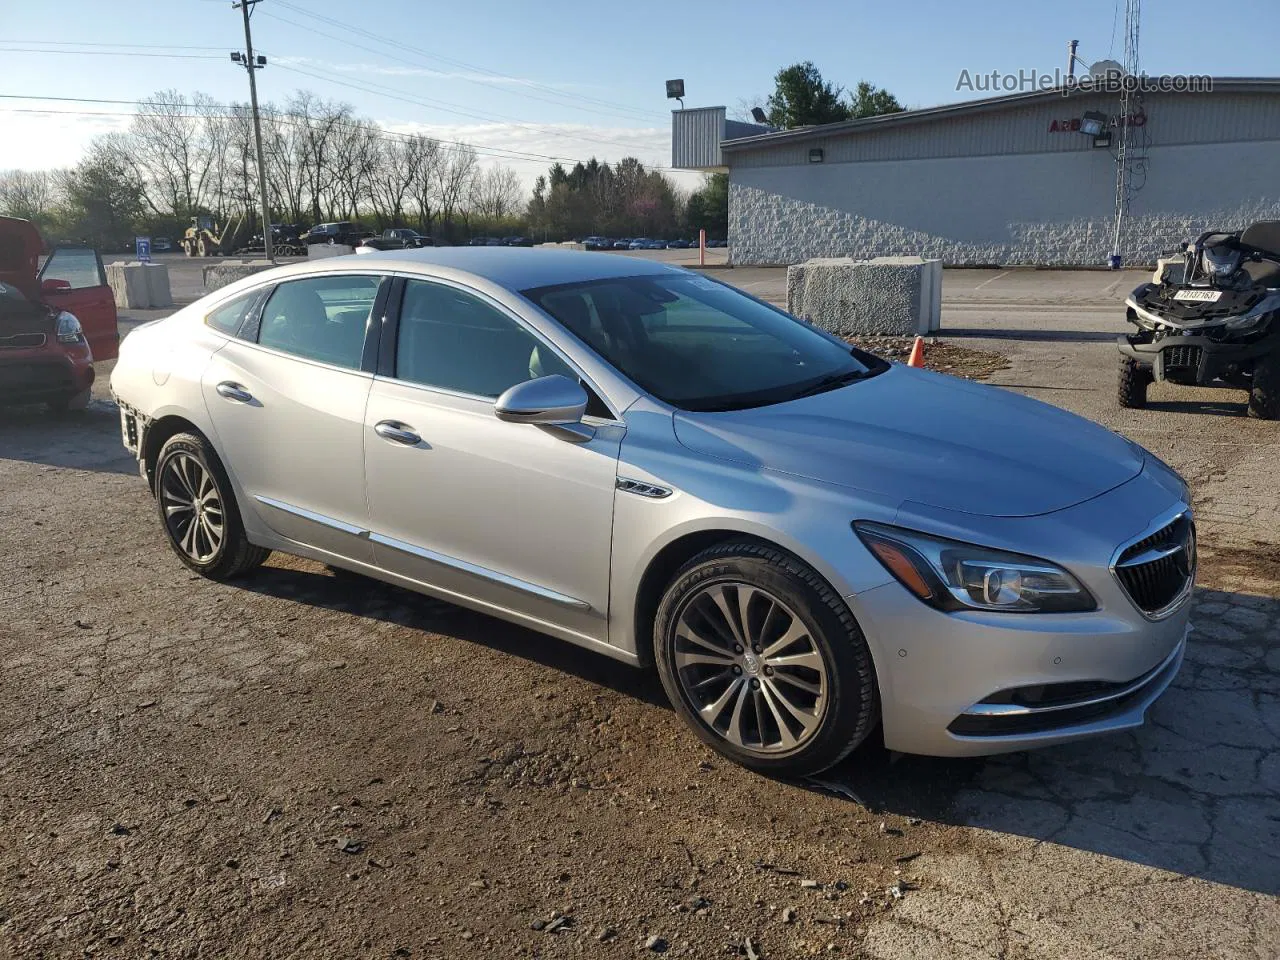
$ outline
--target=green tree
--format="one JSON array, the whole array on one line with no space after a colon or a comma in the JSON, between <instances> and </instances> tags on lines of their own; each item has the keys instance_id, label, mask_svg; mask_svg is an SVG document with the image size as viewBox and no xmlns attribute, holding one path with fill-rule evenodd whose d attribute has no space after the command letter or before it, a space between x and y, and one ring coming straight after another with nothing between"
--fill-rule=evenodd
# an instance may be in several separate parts
<instances>
[{"instance_id":1,"label":"green tree","mask_svg":"<svg viewBox=\"0 0 1280 960\"><path fill-rule=\"evenodd\" d=\"M844 89L825 81L817 67L810 60L783 68L775 75L775 90L768 100L768 118L771 125L787 129L808 125L837 122L849 119L849 107L841 98Z\"/></svg>"},{"instance_id":2,"label":"green tree","mask_svg":"<svg viewBox=\"0 0 1280 960\"><path fill-rule=\"evenodd\" d=\"M864 80L859 82L854 90L850 94L849 115L852 120L900 112L905 109L893 94Z\"/></svg>"},{"instance_id":3,"label":"green tree","mask_svg":"<svg viewBox=\"0 0 1280 960\"><path fill-rule=\"evenodd\" d=\"M97 246L112 246L126 243L133 234L135 225L146 213L143 186L113 144L109 134L95 143L82 163L63 175L61 186L66 202L65 219L70 230L91 244Z\"/></svg>"},{"instance_id":4,"label":"green tree","mask_svg":"<svg viewBox=\"0 0 1280 960\"><path fill-rule=\"evenodd\" d=\"M706 177L702 186L689 197L686 215L687 226L692 233L705 228L709 237L718 239L727 237L728 221L728 198L729 178L727 173L714 173Z\"/></svg>"}]
</instances>

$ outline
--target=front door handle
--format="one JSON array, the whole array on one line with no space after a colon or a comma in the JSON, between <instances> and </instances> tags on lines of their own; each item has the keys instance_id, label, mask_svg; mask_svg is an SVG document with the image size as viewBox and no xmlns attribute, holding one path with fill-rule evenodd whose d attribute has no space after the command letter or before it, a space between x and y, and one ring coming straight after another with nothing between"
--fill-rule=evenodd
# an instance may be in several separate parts
<instances>
[{"instance_id":1,"label":"front door handle","mask_svg":"<svg viewBox=\"0 0 1280 960\"><path fill-rule=\"evenodd\" d=\"M240 385L236 383L228 381L217 383L216 390L219 395L230 400L246 404L253 403L254 397Z\"/></svg>"},{"instance_id":2,"label":"front door handle","mask_svg":"<svg viewBox=\"0 0 1280 960\"><path fill-rule=\"evenodd\" d=\"M374 428L375 432L382 438L408 446L415 446L421 442L421 437L405 424L392 420L385 420L377 423Z\"/></svg>"}]
</instances>

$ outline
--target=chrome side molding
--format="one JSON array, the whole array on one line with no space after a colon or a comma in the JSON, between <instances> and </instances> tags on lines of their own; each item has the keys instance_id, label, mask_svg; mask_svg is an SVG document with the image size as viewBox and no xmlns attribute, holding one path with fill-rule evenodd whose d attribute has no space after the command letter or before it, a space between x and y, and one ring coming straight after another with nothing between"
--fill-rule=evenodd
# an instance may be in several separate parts
<instances>
[{"instance_id":1,"label":"chrome side molding","mask_svg":"<svg viewBox=\"0 0 1280 960\"><path fill-rule=\"evenodd\" d=\"M260 495L255 495L254 499L265 505L281 511L360 538L368 538L369 532L361 527L272 498Z\"/></svg>"},{"instance_id":2,"label":"chrome side molding","mask_svg":"<svg viewBox=\"0 0 1280 960\"><path fill-rule=\"evenodd\" d=\"M266 496L255 495L254 499L265 505L344 533L475 576L576 610L587 611L592 608L588 603L542 586L381 534Z\"/></svg>"},{"instance_id":3,"label":"chrome side molding","mask_svg":"<svg viewBox=\"0 0 1280 960\"><path fill-rule=\"evenodd\" d=\"M591 608L586 602L529 582L474 564L461 560L384 535L372 531L368 536L372 542L457 570L575 609L585 611Z\"/></svg>"}]
</instances>

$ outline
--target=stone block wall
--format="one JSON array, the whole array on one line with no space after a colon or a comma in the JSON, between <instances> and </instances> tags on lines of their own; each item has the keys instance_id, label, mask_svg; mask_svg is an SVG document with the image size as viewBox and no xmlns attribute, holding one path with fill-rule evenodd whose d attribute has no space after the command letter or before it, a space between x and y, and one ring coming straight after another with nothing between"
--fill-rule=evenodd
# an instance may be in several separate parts
<instances>
[{"instance_id":1,"label":"stone block wall","mask_svg":"<svg viewBox=\"0 0 1280 960\"><path fill-rule=\"evenodd\" d=\"M793 264L812 258L917 255L959 265L1104 266L1113 244L1115 163L1107 150L1081 152L791 166L731 168L729 230L732 261L736 264ZM1256 220L1280 218L1280 140L1243 143L1168 147L1151 151L1122 232L1121 247L1127 264L1148 265L1206 229L1239 229Z\"/></svg>"}]
</instances>

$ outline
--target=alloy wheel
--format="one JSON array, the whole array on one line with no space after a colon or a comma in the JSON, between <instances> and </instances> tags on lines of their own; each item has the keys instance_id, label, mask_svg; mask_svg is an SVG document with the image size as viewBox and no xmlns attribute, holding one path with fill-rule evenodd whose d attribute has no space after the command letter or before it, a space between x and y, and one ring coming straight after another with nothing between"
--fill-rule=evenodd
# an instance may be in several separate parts
<instances>
[{"instance_id":1,"label":"alloy wheel","mask_svg":"<svg viewBox=\"0 0 1280 960\"><path fill-rule=\"evenodd\" d=\"M166 460L160 477L159 493L167 531L172 540L185 555L197 563L207 563L217 555L225 536L224 513L220 494L209 471L196 457L184 452L177 452Z\"/></svg>"},{"instance_id":2,"label":"alloy wheel","mask_svg":"<svg viewBox=\"0 0 1280 960\"><path fill-rule=\"evenodd\" d=\"M740 581L721 581L704 587L685 603L675 623L672 660L682 692L707 727L738 748L761 755L793 751L820 729L830 699L828 666L808 628L792 609L765 589Z\"/></svg>"}]
</instances>

